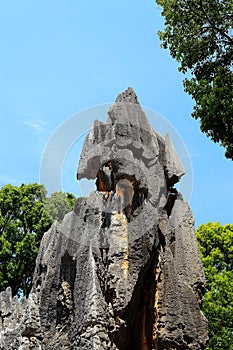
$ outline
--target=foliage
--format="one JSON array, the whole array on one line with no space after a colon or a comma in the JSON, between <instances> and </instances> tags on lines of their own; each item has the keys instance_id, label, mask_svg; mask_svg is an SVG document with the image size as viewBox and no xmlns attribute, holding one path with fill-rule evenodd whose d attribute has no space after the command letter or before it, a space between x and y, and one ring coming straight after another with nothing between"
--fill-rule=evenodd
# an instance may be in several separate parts
<instances>
[{"instance_id":1,"label":"foliage","mask_svg":"<svg viewBox=\"0 0 233 350\"><path fill-rule=\"evenodd\" d=\"M34 184L23 185L19 187L8 185L4 186L0 191L0 291L5 289L9 285L11 286L13 295L18 293L22 293L27 296L31 287L36 258L41 239L43 235L49 228L54 220L61 220L65 213L73 209L74 195L60 193L54 194L49 198L45 197L47 193L44 185ZM56 212L56 204L59 208Z\"/></svg>"},{"instance_id":2,"label":"foliage","mask_svg":"<svg viewBox=\"0 0 233 350\"><path fill-rule=\"evenodd\" d=\"M233 159L233 72L232 68L233 48L233 14L233 4L232 0L199 0L195 1L191 0L156 0L156 3L162 7L162 14L165 19L165 27L164 31L159 31L159 36L162 42L162 48L169 48L171 56L177 60L180 64L179 70L185 74L188 70L191 72L191 79L185 78L184 83L185 91L192 96L196 103L192 115L196 119L200 120L200 124L201 130L207 134L215 142L219 142L226 150L225 157Z\"/></svg>"},{"instance_id":3,"label":"foliage","mask_svg":"<svg viewBox=\"0 0 233 350\"><path fill-rule=\"evenodd\" d=\"M53 221L58 220L56 221L61 222L65 214L72 210L75 200L75 196L72 194L67 192L65 193L61 192L56 192L52 194L51 195L46 201L45 203L45 207L49 215L52 217Z\"/></svg>"},{"instance_id":4,"label":"foliage","mask_svg":"<svg viewBox=\"0 0 233 350\"><path fill-rule=\"evenodd\" d=\"M201 226L197 230L197 237L200 249L202 260L207 281L206 293L203 302L203 310L209 322L209 341L206 350L233 350L233 225L228 225L222 226L218 223L209 223Z\"/></svg>"}]
</instances>

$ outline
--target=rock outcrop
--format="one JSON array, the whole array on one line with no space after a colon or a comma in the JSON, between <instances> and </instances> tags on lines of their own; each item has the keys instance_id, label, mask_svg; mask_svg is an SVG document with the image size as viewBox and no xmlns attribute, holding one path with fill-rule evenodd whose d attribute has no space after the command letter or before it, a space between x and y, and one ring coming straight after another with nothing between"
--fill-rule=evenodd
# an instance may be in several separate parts
<instances>
[{"instance_id":1,"label":"rock outcrop","mask_svg":"<svg viewBox=\"0 0 233 350\"><path fill-rule=\"evenodd\" d=\"M143 111L133 90L130 88L117 97L116 102L110 109L106 124L96 120L85 140L78 168L77 178L96 179L96 191L92 192L88 198L78 198L73 211L65 216L62 224L55 223L43 238L37 259L32 290L28 300L17 301L16 297L12 298L10 288L0 295L1 321L0 349L42 349L51 350L71 349L88 350L97 349L142 350L163 349L178 350L189 349L196 350L203 349L207 336L207 322L200 309L204 288L204 276L195 236L193 216L188 204L184 202L181 195L174 187L185 172L168 135L164 138L151 127Z\"/></svg>"}]
</instances>

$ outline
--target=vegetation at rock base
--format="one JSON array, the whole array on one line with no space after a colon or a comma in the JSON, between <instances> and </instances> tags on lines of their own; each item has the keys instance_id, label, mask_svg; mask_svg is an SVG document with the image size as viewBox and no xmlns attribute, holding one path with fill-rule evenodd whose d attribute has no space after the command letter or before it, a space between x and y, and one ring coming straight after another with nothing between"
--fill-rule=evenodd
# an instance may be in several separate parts
<instances>
[{"instance_id":1,"label":"vegetation at rock base","mask_svg":"<svg viewBox=\"0 0 233 350\"><path fill-rule=\"evenodd\" d=\"M196 232L198 241L207 282L206 291L203 302L203 311L209 322L209 341L206 350L233 350L233 224L222 226L218 223L209 223L204 225L200 225Z\"/></svg>"},{"instance_id":2,"label":"vegetation at rock base","mask_svg":"<svg viewBox=\"0 0 233 350\"><path fill-rule=\"evenodd\" d=\"M213 141L221 144L226 150L225 154L227 158L233 159L233 46L233 4L232 0L199 0L195 1L191 0L156 0L156 3L162 7L162 15L165 20L165 26L164 31L159 31L159 36L161 40L163 48L168 48L172 57L180 63L179 70L184 73L189 72L192 77L184 79L184 88L187 93L191 95L195 102L194 109L192 116L200 121L201 131L207 134Z\"/></svg>"},{"instance_id":3,"label":"vegetation at rock base","mask_svg":"<svg viewBox=\"0 0 233 350\"><path fill-rule=\"evenodd\" d=\"M7 286L11 286L13 295L18 293L22 293L27 296L31 288L33 275L37 253L43 235L55 220L61 221L64 215L68 212L72 210L75 198L72 194L59 192L51 195L51 197L47 197L46 189L43 185L35 184L22 185L19 187L13 186L9 184L3 187L0 191L0 291L5 289Z\"/></svg>"}]
</instances>

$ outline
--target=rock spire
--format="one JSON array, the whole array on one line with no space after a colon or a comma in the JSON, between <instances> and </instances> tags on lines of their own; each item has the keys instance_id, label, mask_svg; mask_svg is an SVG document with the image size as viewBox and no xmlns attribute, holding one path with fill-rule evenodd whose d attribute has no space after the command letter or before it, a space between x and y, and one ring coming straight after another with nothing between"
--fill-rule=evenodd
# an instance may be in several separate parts
<instances>
[{"instance_id":1,"label":"rock spire","mask_svg":"<svg viewBox=\"0 0 233 350\"><path fill-rule=\"evenodd\" d=\"M55 223L48 232L44 234L37 259L32 290L28 299L18 302L16 298L12 298L10 288L0 294L1 321L0 349L37 349L118 350L179 350L187 349L198 350L203 349L207 338L207 322L200 309L205 282L202 266L195 236L193 215L188 204L184 202L181 195L174 186L184 174L184 170L168 135L164 138L151 127L133 89L130 88L118 96L115 103L110 109L105 123L96 120L85 140L78 168L77 178L96 179L96 191L92 192L88 198L77 198L73 211L65 216L62 224Z\"/></svg>"}]
</instances>

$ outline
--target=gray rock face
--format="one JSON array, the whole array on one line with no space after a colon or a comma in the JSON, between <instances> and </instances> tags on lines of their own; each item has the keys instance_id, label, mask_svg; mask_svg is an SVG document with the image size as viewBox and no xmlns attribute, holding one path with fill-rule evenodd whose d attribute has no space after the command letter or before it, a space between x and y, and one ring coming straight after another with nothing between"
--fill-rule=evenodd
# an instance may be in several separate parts
<instances>
[{"instance_id":1,"label":"gray rock face","mask_svg":"<svg viewBox=\"0 0 233 350\"><path fill-rule=\"evenodd\" d=\"M129 89L117 97L116 102L111 108L106 123L95 121L91 130L85 140L78 168L77 178L96 179L96 190L87 198L78 198L73 211L65 216L62 225L55 223L43 238L37 260L33 286L29 299L19 302L11 296L10 288L0 295L1 318L1 328L0 349L77 349L81 350L104 349L134 350L183 349L203 350L207 337L207 322L200 309L204 286L204 276L195 236L193 215L187 203L183 202L182 197L173 187L185 172L168 135L164 140L150 125L133 90Z\"/></svg>"}]
</instances>

